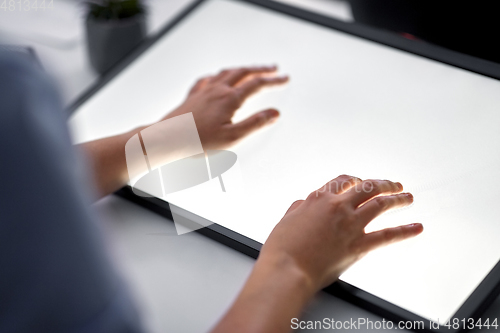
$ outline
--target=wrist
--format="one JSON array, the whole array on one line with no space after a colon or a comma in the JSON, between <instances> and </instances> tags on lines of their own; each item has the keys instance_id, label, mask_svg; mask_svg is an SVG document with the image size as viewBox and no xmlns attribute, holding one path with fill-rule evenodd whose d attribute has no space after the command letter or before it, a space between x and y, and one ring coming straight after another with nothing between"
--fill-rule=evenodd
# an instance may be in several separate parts
<instances>
[{"instance_id":1,"label":"wrist","mask_svg":"<svg viewBox=\"0 0 500 333\"><path fill-rule=\"evenodd\" d=\"M234 304L214 332L234 331L234 327L238 327L241 332L286 332L290 330L291 319L300 316L303 309L314 295L316 291L309 278L293 261L291 257L264 253L261 252L252 272L243 289Z\"/></svg>"},{"instance_id":2,"label":"wrist","mask_svg":"<svg viewBox=\"0 0 500 333\"><path fill-rule=\"evenodd\" d=\"M303 270L293 257L285 253L277 254L270 254L261 252L261 254L258 259L255 268L256 270L261 269L271 275L282 281L286 281L290 288L293 288L297 295L306 302L314 296L318 289L312 277Z\"/></svg>"}]
</instances>

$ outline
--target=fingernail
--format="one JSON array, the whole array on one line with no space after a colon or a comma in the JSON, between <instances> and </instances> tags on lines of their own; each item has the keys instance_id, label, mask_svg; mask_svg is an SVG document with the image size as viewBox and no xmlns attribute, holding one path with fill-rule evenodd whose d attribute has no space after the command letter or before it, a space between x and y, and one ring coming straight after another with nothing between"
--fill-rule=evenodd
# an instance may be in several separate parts
<instances>
[{"instance_id":1,"label":"fingernail","mask_svg":"<svg viewBox=\"0 0 500 333\"><path fill-rule=\"evenodd\" d=\"M409 227L414 228L422 228L423 230L423 225L420 223L412 223L414 224L410 224Z\"/></svg>"},{"instance_id":2,"label":"fingernail","mask_svg":"<svg viewBox=\"0 0 500 333\"><path fill-rule=\"evenodd\" d=\"M277 110L273 110L269 112L268 113L268 119L273 119L279 117L280 114L279 113Z\"/></svg>"},{"instance_id":3,"label":"fingernail","mask_svg":"<svg viewBox=\"0 0 500 333\"><path fill-rule=\"evenodd\" d=\"M264 112L264 114L263 115L266 122L272 122L276 120L279 116L279 112L275 110L270 111Z\"/></svg>"},{"instance_id":4,"label":"fingernail","mask_svg":"<svg viewBox=\"0 0 500 333\"><path fill-rule=\"evenodd\" d=\"M397 182L396 185L399 189L402 189L403 187L401 183Z\"/></svg>"},{"instance_id":5,"label":"fingernail","mask_svg":"<svg viewBox=\"0 0 500 333\"><path fill-rule=\"evenodd\" d=\"M414 197L413 196L411 193L406 193L405 195L412 200L413 200Z\"/></svg>"}]
</instances>

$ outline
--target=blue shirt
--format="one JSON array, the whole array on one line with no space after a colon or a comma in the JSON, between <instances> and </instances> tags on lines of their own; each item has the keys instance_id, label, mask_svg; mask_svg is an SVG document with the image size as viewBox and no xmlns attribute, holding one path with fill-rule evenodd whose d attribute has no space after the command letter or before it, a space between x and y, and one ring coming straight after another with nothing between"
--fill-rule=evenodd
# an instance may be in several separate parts
<instances>
[{"instance_id":1,"label":"blue shirt","mask_svg":"<svg viewBox=\"0 0 500 333\"><path fill-rule=\"evenodd\" d=\"M80 172L82 164L72 147L60 101L53 83L35 66L23 60L0 54L0 332L110 332L141 332L142 328L132 301L104 251L103 242L89 207L90 203L88 192Z\"/></svg>"}]
</instances>

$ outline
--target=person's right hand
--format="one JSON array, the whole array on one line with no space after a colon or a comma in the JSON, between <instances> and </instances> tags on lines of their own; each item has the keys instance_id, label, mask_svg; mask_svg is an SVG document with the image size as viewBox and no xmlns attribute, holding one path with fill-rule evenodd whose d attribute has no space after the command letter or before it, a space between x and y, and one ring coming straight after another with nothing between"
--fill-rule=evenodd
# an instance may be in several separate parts
<instances>
[{"instance_id":1,"label":"person's right hand","mask_svg":"<svg viewBox=\"0 0 500 333\"><path fill-rule=\"evenodd\" d=\"M401 184L385 180L370 180L362 181L357 178L343 175L333 180L324 187L310 194L307 199L295 202L274 229L263 246L253 270L243 289L230 309L212 331L216 333L229 332L289 332L292 320L299 316L304 307L318 290L331 284L350 266L368 252L380 246L412 237L422 232L423 228L421 224L414 224L381 230L367 234L364 230L367 224L377 216L389 209L406 206L412 203L413 199L411 194L401 192L403 188Z\"/></svg>"},{"instance_id":2,"label":"person's right hand","mask_svg":"<svg viewBox=\"0 0 500 333\"><path fill-rule=\"evenodd\" d=\"M411 224L369 233L364 232L366 225L376 217L389 209L397 208L409 205L413 202L413 196L408 193L400 193L403 188L401 184L385 180L361 180L355 177L342 175L327 183L325 187L310 194L307 199L295 202L272 232L260 253L259 261L270 262L281 267L289 265L303 273L314 292L331 284L351 265L373 249L418 235L424 230L422 224Z\"/></svg>"}]
</instances>

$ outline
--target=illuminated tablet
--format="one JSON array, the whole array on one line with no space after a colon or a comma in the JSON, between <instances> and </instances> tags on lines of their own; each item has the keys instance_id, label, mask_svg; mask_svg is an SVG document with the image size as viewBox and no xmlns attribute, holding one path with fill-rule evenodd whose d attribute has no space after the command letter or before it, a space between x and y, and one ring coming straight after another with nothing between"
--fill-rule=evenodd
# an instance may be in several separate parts
<instances>
[{"instance_id":1,"label":"illuminated tablet","mask_svg":"<svg viewBox=\"0 0 500 333\"><path fill-rule=\"evenodd\" d=\"M70 122L75 142L81 142L123 132L156 121L183 101L191 85L201 76L217 72L221 68L255 64L279 64L281 72L291 75L289 86L260 93L238 110L236 121L267 107L277 107L283 115L276 124L254 135L232 150L238 155L238 163L223 176L227 191L223 194L216 179L162 198L173 204L259 242L263 243L293 201L303 198L337 175L346 173L363 178L389 179L400 182L416 196L414 206L382 215L369 225L368 231L403 224L419 222L424 224L424 233L414 239L379 250L367 256L342 276L342 280L420 316L444 322L452 316L500 259L500 181L497 173L500 168L500 82L486 77L240 1L210 0L203 3L79 108Z\"/></svg>"}]
</instances>

